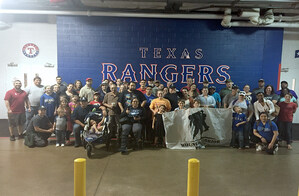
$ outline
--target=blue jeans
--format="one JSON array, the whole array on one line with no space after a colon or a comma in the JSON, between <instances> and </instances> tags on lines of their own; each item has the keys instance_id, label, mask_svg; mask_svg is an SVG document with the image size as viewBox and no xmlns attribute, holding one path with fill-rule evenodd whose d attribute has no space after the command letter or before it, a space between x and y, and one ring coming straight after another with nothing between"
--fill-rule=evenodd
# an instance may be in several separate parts
<instances>
[{"instance_id":1,"label":"blue jeans","mask_svg":"<svg viewBox=\"0 0 299 196\"><path fill-rule=\"evenodd\" d=\"M244 135L243 131L237 131L233 130L232 133L232 140L231 144L234 148L237 137L238 139L239 148L243 148L244 146Z\"/></svg>"},{"instance_id":2,"label":"blue jeans","mask_svg":"<svg viewBox=\"0 0 299 196\"><path fill-rule=\"evenodd\" d=\"M243 130L244 130L244 134L243 132L244 138L244 144L245 146L249 146L249 142L250 142L249 138L253 136L252 128L251 123L252 122L246 122L246 123Z\"/></svg>"},{"instance_id":3,"label":"blue jeans","mask_svg":"<svg viewBox=\"0 0 299 196\"><path fill-rule=\"evenodd\" d=\"M134 123L132 124L123 124L122 127L121 142L121 146L120 150L123 151L125 151L127 147L127 144L128 136L132 130L133 133L135 138L135 143L140 140L141 137L142 125L141 123Z\"/></svg>"},{"instance_id":4,"label":"blue jeans","mask_svg":"<svg viewBox=\"0 0 299 196\"><path fill-rule=\"evenodd\" d=\"M56 144L65 144L65 141L66 131L62 130L56 130Z\"/></svg>"},{"instance_id":5,"label":"blue jeans","mask_svg":"<svg viewBox=\"0 0 299 196\"><path fill-rule=\"evenodd\" d=\"M24 128L26 131L28 124L29 126L30 120L31 120L33 116L38 114L38 110L39 106L32 106L30 107L31 111L30 113L27 109L26 112L26 122Z\"/></svg>"},{"instance_id":6,"label":"blue jeans","mask_svg":"<svg viewBox=\"0 0 299 196\"><path fill-rule=\"evenodd\" d=\"M80 134L81 130L85 129L78 124L74 123L73 128L73 132L75 139L75 146L81 145L81 141Z\"/></svg>"}]
</instances>

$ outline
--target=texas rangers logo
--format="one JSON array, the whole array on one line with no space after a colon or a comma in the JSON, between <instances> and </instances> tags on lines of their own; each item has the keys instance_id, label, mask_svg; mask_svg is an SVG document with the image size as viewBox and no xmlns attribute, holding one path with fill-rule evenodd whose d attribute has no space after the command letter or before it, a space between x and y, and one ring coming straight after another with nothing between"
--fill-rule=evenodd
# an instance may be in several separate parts
<instances>
[{"instance_id":1,"label":"texas rangers logo","mask_svg":"<svg viewBox=\"0 0 299 196\"><path fill-rule=\"evenodd\" d=\"M27 43L29 44L24 45L22 49L23 54L27 57L29 58L33 58L37 56L39 53L39 49L37 45L36 47L36 45L32 43Z\"/></svg>"}]
</instances>

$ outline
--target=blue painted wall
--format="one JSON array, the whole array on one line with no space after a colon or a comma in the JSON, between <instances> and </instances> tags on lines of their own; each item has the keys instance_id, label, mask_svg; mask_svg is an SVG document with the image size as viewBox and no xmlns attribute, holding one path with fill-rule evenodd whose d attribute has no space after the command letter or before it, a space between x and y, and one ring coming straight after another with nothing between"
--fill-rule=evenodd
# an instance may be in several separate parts
<instances>
[{"instance_id":1,"label":"blue painted wall","mask_svg":"<svg viewBox=\"0 0 299 196\"><path fill-rule=\"evenodd\" d=\"M220 20L199 20L131 18L97 17L80 17L58 16L57 21L58 45L58 74L62 76L65 81L69 83L77 79L84 81L88 76L94 79L94 87L98 86L104 78L112 76L103 74L103 63L110 63L118 66L115 75L118 79L123 76L123 72L127 64L131 65L135 73L136 79L140 81L140 64L146 64L150 70L152 64L157 64L157 72L156 79L162 80L171 79L171 75L177 73L176 85L180 87L184 86L183 65L190 65L188 76L194 77L199 89L204 78L200 72L212 72L209 78L219 90L224 87L223 81L230 77L237 85L242 86L247 83L256 88L258 79L264 78L267 84L277 85L278 67L281 61L281 55L283 35L283 29L259 28L234 28L226 29L220 26ZM166 78L161 74L161 70L167 70L165 66L170 64L177 69L168 68ZM157 53L155 59L154 48L161 48L160 57ZM140 48L148 48L146 54L142 56ZM175 48L174 57L168 54ZM187 51L191 59L186 58ZM107 66L108 71L114 68Z\"/></svg>"}]
</instances>

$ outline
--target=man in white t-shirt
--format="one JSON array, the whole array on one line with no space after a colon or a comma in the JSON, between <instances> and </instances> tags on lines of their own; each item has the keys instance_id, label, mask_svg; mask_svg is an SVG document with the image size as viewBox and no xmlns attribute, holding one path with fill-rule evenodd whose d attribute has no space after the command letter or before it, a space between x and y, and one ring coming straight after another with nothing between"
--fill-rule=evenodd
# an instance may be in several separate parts
<instances>
[{"instance_id":1,"label":"man in white t-shirt","mask_svg":"<svg viewBox=\"0 0 299 196\"><path fill-rule=\"evenodd\" d=\"M26 130L26 128L34 115L38 114L38 109L40 105L40 99L41 97L44 93L44 87L45 86L41 85L41 78L38 76L36 76L33 80L34 84L33 85L26 88L25 89L26 93L28 94L28 98L30 103L30 110L26 110L26 121L24 129Z\"/></svg>"}]
</instances>

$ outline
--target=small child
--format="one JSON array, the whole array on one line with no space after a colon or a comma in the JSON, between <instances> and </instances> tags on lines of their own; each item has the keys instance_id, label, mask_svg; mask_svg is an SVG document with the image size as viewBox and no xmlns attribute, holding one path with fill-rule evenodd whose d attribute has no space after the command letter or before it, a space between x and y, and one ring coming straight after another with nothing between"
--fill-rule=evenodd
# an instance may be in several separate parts
<instances>
[{"instance_id":1,"label":"small child","mask_svg":"<svg viewBox=\"0 0 299 196\"><path fill-rule=\"evenodd\" d=\"M158 111L154 116L152 127L154 131L155 136L154 143L155 146L158 147L158 145L157 143L159 138L163 138L163 147L166 147L165 140L165 132L163 120L162 115L166 111L166 107L165 105L161 105L158 107Z\"/></svg>"},{"instance_id":2,"label":"small child","mask_svg":"<svg viewBox=\"0 0 299 196\"><path fill-rule=\"evenodd\" d=\"M73 124L71 118L71 110L69 106L68 107L68 103L67 99L61 99L60 105L59 108L63 109L65 112L67 120L67 125L66 134L65 138L66 136L66 144L67 146L71 145L70 136L72 132L73 128Z\"/></svg>"},{"instance_id":3,"label":"small child","mask_svg":"<svg viewBox=\"0 0 299 196\"><path fill-rule=\"evenodd\" d=\"M175 109L174 111L185 109L185 100L181 99L178 100L178 106L180 107L176 108Z\"/></svg>"},{"instance_id":4,"label":"small child","mask_svg":"<svg viewBox=\"0 0 299 196\"><path fill-rule=\"evenodd\" d=\"M60 144L63 147L65 144L65 138L67 126L67 120L65 110L59 107L57 110L58 115L54 118L53 130L54 129L56 133L56 146L57 148Z\"/></svg>"},{"instance_id":5,"label":"small child","mask_svg":"<svg viewBox=\"0 0 299 196\"><path fill-rule=\"evenodd\" d=\"M77 95L73 95L71 98L71 102L68 104L71 110L71 112L72 114L74 110L79 104L78 99L79 101L79 96Z\"/></svg>"},{"instance_id":6,"label":"small child","mask_svg":"<svg viewBox=\"0 0 299 196\"><path fill-rule=\"evenodd\" d=\"M90 122L90 128L89 133L101 134L103 130L104 126L102 124L104 123L104 119L103 117L102 121L99 122L97 126L97 124L95 120L91 119Z\"/></svg>"},{"instance_id":7,"label":"small child","mask_svg":"<svg viewBox=\"0 0 299 196\"><path fill-rule=\"evenodd\" d=\"M196 99L195 99L193 104L193 108L199 108L200 106L200 101Z\"/></svg>"},{"instance_id":8,"label":"small child","mask_svg":"<svg viewBox=\"0 0 299 196\"><path fill-rule=\"evenodd\" d=\"M88 104L93 105L100 107L102 104L101 100L100 102L100 97L99 93L96 92L96 94L95 92L93 98L95 99Z\"/></svg>"},{"instance_id":9,"label":"small child","mask_svg":"<svg viewBox=\"0 0 299 196\"><path fill-rule=\"evenodd\" d=\"M242 109L238 106L234 106L233 109L234 113L233 114L232 134L231 146L233 147L237 146L235 144L237 138L238 138L239 148L240 149L242 149L244 146L244 131L243 131L245 123L246 123L246 117L244 113L242 113Z\"/></svg>"}]
</instances>

